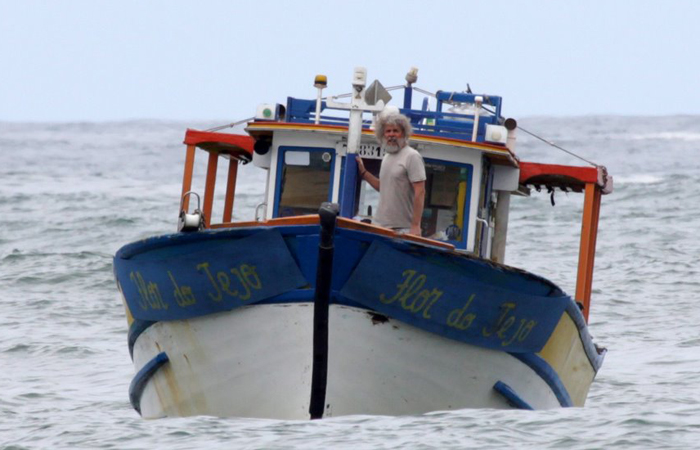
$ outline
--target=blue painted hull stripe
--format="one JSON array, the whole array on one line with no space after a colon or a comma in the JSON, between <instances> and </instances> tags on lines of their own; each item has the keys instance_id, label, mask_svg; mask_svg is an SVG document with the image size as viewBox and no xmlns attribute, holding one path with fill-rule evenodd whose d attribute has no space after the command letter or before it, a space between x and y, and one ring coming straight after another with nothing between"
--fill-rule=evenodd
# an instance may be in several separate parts
<instances>
[{"instance_id":1,"label":"blue painted hull stripe","mask_svg":"<svg viewBox=\"0 0 700 450\"><path fill-rule=\"evenodd\" d=\"M243 237L274 229L278 230L284 237L294 237L310 235L318 235L319 225L291 225L293 226L265 227L266 226L225 229L204 230L196 233L178 233L152 237L139 241L128 244L119 249L115 255L115 259L131 259L147 252L167 247L207 241L214 241L231 239L233 237Z\"/></svg>"},{"instance_id":2,"label":"blue painted hull stripe","mask_svg":"<svg viewBox=\"0 0 700 450\"><path fill-rule=\"evenodd\" d=\"M562 407L569 407L574 406L569 393L556 372L545 360L533 353L509 353L514 357L522 362L533 370L541 378L546 382L557 398Z\"/></svg>"},{"instance_id":3,"label":"blue painted hull stripe","mask_svg":"<svg viewBox=\"0 0 700 450\"><path fill-rule=\"evenodd\" d=\"M128 343L129 353L133 362L133 349L136 342L138 338L144 331L157 322L153 321L148 321L135 319L129 328L128 333Z\"/></svg>"},{"instance_id":4,"label":"blue painted hull stripe","mask_svg":"<svg viewBox=\"0 0 700 450\"><path fill-rule=\"evenodd\" d=\"M578 306L575 302L571 302L567 307L566 312L573 320L577 327L587 356L596 374L602 365L606 351L599 353L596 348L588 331L588 328L584 318Z\"/></svg>"},{"instance_id":5,"label":"blue painted hull stripe","mask_svg":"<svg viewBox=\"0 0 700 450\"><path fill-rule=\"evenodd\" d=\"M162 366L168 362L169 358L165 352L161 352L148 362L144 366L136 375L132 381L129 388L129 396L132 407L141 415L141 409L140 404L142 395L148 382Z\"/></svg>"},{"instance_id":6,"label":"blue painted hull stripe","mask_svg":"<svg viewBox=\"0 0 700 450\"><path fill-rule=\"evenodd\" d=\"M499 380L493 387L493 389L504 397L508 402L508 403L517 408L527 410L535 410L532 406L520 397L510 386L506 384Z\"/></svg>"}]
</instances>

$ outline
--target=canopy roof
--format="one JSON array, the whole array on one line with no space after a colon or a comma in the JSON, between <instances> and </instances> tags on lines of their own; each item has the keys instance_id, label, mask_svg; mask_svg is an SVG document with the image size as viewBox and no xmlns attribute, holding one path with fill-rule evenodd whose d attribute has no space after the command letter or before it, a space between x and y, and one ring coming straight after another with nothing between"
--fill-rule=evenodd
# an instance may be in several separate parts
<instances>
[{"instance_id":1,"label":"canopy roof","mask_svg":"<svg viewBox=\"0 0 700 450\"><path fill-rule=\"evenodd\" d=\"M255 141L251 136L227 133L223 133L203 131L188 129L184 141L185 145L193 145L207 151L227 155L231 158L248 162L252 159Z\"/></svg>"},{"instance_id":2,"label":"canopy roof","mask_svg":"<svg viewBox=\"0 0 700 450\"><path fill-rule=\"evenodd\" d=\"M607 170L603 166L593 167L585 167L544 164L529 162L520 162L520 178L519 183L522 185L530 185L539 188L543 186L549 188L559 188L566 191L582 192L585 188L586 184L591 183L596 184L601 190L603 194L611 193L613 188L612 183L612 177L607 174Z\"/></svg>"}]
</instances>

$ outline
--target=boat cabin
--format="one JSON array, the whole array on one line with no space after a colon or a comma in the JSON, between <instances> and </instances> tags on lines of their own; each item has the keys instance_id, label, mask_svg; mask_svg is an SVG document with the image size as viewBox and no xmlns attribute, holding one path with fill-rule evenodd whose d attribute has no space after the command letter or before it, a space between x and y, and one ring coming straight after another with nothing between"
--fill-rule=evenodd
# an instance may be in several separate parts
<instances>
[{"instance_id":1,"label":"boat cabin","mask_svg":"<svg viewBox=\"0 0 700 450\"><path fill-rule=\"evenodd\" d=\"M234 185L227 187L232 201L238 160L247 164L251 159L254 165L268 171L265 198L256 211L256 221L317 214L320 203L331 202L340 204L340 216L372 224L380 195L367 183L357 176L355 153L361 157L367 169L377 177L384 152L374 136L373 124L375 112L363 113L359 144L356 149L348 149L349 114L329 106L322 100L317 118L316 101L288 98L286 105L261 105L253 121L248 123L245 136L189 130L185 142L192 154L196 146L231 160L229 179ZM428 111L426 98L421 109L410 109L411 86L404 88L404 107L399 110L410 119L413 129L409 144L418 150L424 158L427 173L425 205L421 227L423 237L451 244L456 249L489 258L492 253L499 192L518 191L518 159L507 145L509 134L513 143L514 120L510 132L500 115L501 97L452 92L438 92L436 111ZM231 222L231 207L225 207L223 223ZM211 226L211 212L205 210L205 226ZM205 193L205 209L212 198ZM186 174L184 193L190 189ZM483 105L479 114L475 104ZM216 163L210 160L210 169Z\"/></svg>"},{"instance_id":2,"label":"boat cabin","mask_svg":"<svg viewBox=\"0 0 700 450\"><path fill-rule=\"evenodd\" d=\"M427 174L425 205L421 227L423 236L452 244L455 248L489 256L494 223L495 193L499 190L516 190L518 186L517 160L505 145L507 131L504 126L493 124L495 116L483 118L476 141L470 141L474 121L466 116L458 117L462 122L450 119L448 128L443 128L442 116L450 117L456 114L402 109L402 113L410 118L414 131L409 144L418 150L424 158ZM355 153L348 150L348 130L341 118L321 116L318 124L314 123L313 112L308 101L289 98L284 121L254 121L245 130L258 141L269 147L255 153L252 160L255 165L269 170L265 214L266 219L316 213L321 202L339 202L342 216L372 223L380 195L366 182L359 179L354 161ZM367 169L377 177L384 152L374 136L371 116L364 121L357 154L362 158ZM473 94L452 94L456 101L467 102L475 100ZM493 135L498 135L503 142L497 142ZM494 104L500 104L500 98L494 98Z\"/></svg>"},{"instance_id":3,"label":"boat cabin","mask_svg":"<svg viewBox=\"0 0 700 450\"><path fill-rule=\"evenodd\" d=\"M421 223L422 237L403 235L405 239L446 247L503 264L511 194L527 195L531 186L585 193L577 292L577 298L585 303L589 297L601 194L612 191L612 180L602 167L553 166L519 161L514 152L516 121L501 116L502 98L494 95L439 91L434 95L413 87L410 81L404 86L386 89L377 81L365 90L364 74L356 72L353 82L353 93L337 97L321 97L326 77L316 77L317 99L288 98L285 104L263 104L258 107L255 117L247 122L246 135L207 131L188 130L185 139L187 154L182 192L180 230L249 226L257 224L290 224L317 223L317 212L322 202L339 203L341 217L354 220L356 225L378 233L389 234L394 232L372 224L380 195L358 176L355 154L362 158L366 169L377 177L384 152L374 135L375 116L386 107L393 107L409 118L414 130L408 144L420 152L425 162L427 178L424 210ZM250 162L267 172L265 195L249 222L231 222L238 166ZM196 147L209 153L203 206L194 220L189 213L193 168ZM229 160L226 192L222 222L213 221L212 210L218 161L221 157ZM400 90L404 95L399 107L388 105L392 97L388 90ZM426 95L421 102L412 96L417 92ZM350 103L338 102L342 97L351 97ZM422 103L420 108L412 107L415 102Z\"/></svg>"}]
</instances>

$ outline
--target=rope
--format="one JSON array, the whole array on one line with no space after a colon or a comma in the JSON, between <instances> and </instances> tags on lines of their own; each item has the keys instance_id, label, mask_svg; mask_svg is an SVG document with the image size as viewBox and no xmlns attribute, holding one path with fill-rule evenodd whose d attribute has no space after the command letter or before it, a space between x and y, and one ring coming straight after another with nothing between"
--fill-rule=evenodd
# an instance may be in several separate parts
<instances>
[{"instance_id":1,"label":"rope","mask_svg":"<svg viewBox=\"0 0 700 450\"><path fill-rule=\"evenodd\" d=\"M337 99L350 97L354 95L354 93L347 93L332 97ZM403 85L397 85L399 86L394 86L386 88L384 88L388 91L390 91L404 88L407 86ZM322 100L326 100L330 97L322 97Z\"/></svg>"},{"instance_id":2,"label":"rope","mask_svg":"<svg viewBox=\"0 0 700 450\"><path fill-rule=\"evenodd\" d=\"M413 87L414 90L423 94L431 97L436 98L436 94L422 89L421 88Z\"/></svg>"},{"instance_id":3,"label":"rope","mask_svg":"<svg viewBox=\"0 0 700 450\"><path fill-rule=\"evenodd\" d=\"M581 160L595 167L599 167L597 164L582 157L560 146L529 131L518 125L517 128L529 135L555 148ZM205 131L211 132L218 131L225 128L230 128L250 121L254 119L254 117L250 117L233 123L209 129ZM425 95L435 98L436 94L430 92L413 86L412 89ZM405 88L405 85L400 85L394 86L385 89L389 91ZM333 97L338 99L353 96L352 92ZM490 113L495 115L495 112L482 105L481 108ZM325 100L329 97L324 97L321 99Z\"/></svg>"},{"instance_id":4,"label":"rope","mask_svg":"<svg viewBox=\"0 0 700 450\"><path fill-rule=\"evenodd\" d=\"M539 136L534 133L529 131L518 125L517 128L529 135L553 147L562 151L583 161L597 168L599 165L580 156L558 145L554 144L554 143ZM489 109L482 105L481 108L493 114L496 112Z\"/></svg>"},{"instance_id":5,"label":"rope","mask_svg":"<svg viewBox=\"0 0 700 450\"><path fill-rule=\"evenodd\" d=\"M254 120L255 117L251 117L242 120L225 125L215 127L204 131L210 132L213 132L228 128L234 127L241 124Z\"/></svg>"},{"instance_id":6,"label":"rope","mask_svg":"<svg viewBox=\"0 0 700 450\"><path fill-rule=\"evenodd\" d=\"M560 146L555 144L554 143L543 138L527 130L520 126L517 126L517 128L528 134L533 137L549 145L562 151L583 161L595 167L599 166L595 163L590 161L568 150L567 150Z\"/></svg>"}]
</instances>

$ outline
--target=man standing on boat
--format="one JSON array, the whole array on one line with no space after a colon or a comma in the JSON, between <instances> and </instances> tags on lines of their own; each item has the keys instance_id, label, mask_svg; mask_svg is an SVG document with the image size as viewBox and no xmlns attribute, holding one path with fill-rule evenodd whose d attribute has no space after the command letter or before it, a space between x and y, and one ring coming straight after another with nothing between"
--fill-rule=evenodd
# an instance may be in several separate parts
<instances>
[{"instance_id":1,"label":"man standing on boat","mask_svg":"<svg viewBox=\"0 0 700 450\"><path fill-rule=\"evenodd\" d=\"M420 224L424 206L426 172L423 160L418 151L408 145L412 129L409 119L405 116L397 112L379 114L375 130L377 138L385 152L381 165L379 179L367 171L360 157L356 157L358 166L359 176L380 193L380 198L375 219L376 223L387 228L391 228L400 233L405 233L421 236Z\"/></svg>"}]
</instances>

